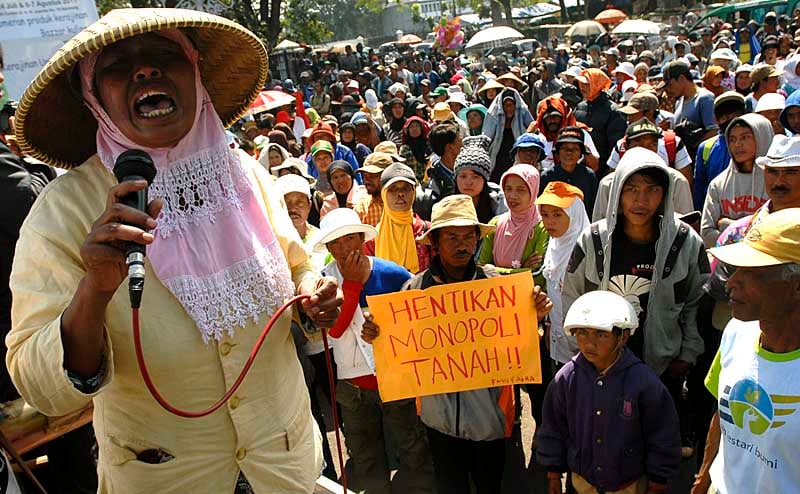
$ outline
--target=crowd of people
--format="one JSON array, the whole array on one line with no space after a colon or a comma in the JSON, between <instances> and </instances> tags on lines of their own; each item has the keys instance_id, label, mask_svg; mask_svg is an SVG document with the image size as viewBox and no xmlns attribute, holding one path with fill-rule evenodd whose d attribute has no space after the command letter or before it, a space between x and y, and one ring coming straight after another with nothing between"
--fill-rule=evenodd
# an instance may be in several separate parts
<instances>
[{"instance_id":1,"label":"crowd of people","mask_svg":"<svg viewBox=\"0 0 800 494\"><path fill-rule=\"evenodd\" d=\"M85 436L96 436L98 476L79 492L309 492L318 473L340 480L325 432L333 402L347 449L347 487L362 493L500 494L512 435L520 430L522 392L528 393L536 429L533 444L523 445L542 480L535 493L657 493L669 491L683 462L696 462L692 493L795 492L800 486L795 443L800 434L800 364L800 81L800 19L767 13L762 22L714 23L693 32L675 28L655 47L644 38L603 38L605 45L541 43L530 56L472 60L463 55L409 53L381 58L361 45L338 56L309 54L298 80L267 81L266 53L253 35L234 23L208 14L142 9L109 13L96 29L117 35L91 38L91 28L69 43L78 55L54 59L30 86L0 143L7 217L3 247L3 328L8 349L4 401L19 396L47 415L65 415L94 402L94 421L66 456L86 459ZM371 342L382 336L366 297L522 272L532 275L538 324L528 329L540 338L543 384L497 387L384 402L379 391ZM126 241L148 245L141 326L149 365L163 393L182 406L200 408L223 394L241 369L263 324L293 293L311 296L271 332L247 379L225 408L199 421L181 420L158 408L141 381L132 349L130 311L124 291ZM149 186L143 181L117 183L111 169L127 149L145 149L158 169L145 212L121 204L124 196ZM275 89L295 96L295 104L253 114L240 95ZM226 56L231 47L251 49L248 58ZM138 22L149 27L141 35L125 28ZM52 114L53 97L65 110Z\"/></svg>"}]
</instances>

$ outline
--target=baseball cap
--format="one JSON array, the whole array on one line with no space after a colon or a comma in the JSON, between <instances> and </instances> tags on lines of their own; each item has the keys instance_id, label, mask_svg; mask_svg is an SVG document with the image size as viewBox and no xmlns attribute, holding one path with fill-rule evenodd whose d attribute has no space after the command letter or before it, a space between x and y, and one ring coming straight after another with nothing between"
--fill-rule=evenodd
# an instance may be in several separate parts
<instances>
[{"instance_id":1,"label":"baseball cap","mask_svg":"<svg viewBox=\"0 0 800 494\"><path fill-rule=\"evenodd\" d=\"M556 144L567 143L575 143L584 144L584 136L583 132L580 128L572 126L568 126L563 128L560 132L556 140Z\"/></svg>"},{"instance_id":2,"label":"baseball cap","mask_svg":"<svg viewBox=\"0 0 800 494\"><path fill-rule=\"evenodd\" d=\"M398 150L397 146L394 142L390 141L380 141L374 148L374 152L380 152L394 155L398 154Z\"/></svg>"},{"instance_id":3,"label":"baseball cap","mask_svg":"<svg viewBox=\"0 0 800 494\"><path fill-rule=\"evenodd\" d=\"M788 137L784 135L776 135L773 140L765 156L756 158L756 165L763 169L766 166L773 168L800 167L800 139Z\"/></svg>"},{"instance_id":4,"label":"baseball cap","mask_svg":"<svg viewBox=\"0 0 800 494\"><path fill-rule=\"evenodd\" d=\"M618 49L614 47L612 47L607 50L603 52L603 54L608 55L619 57L620 55L620 53Z\"/></svg>"},{"instance_id":5,"label":"baseball cap","mask_svg":"<svg viewBox=\"0 0 800 494\"><path fill-rule=\"evenodd\" d=\"M408 183L414 187L416 184L416 178L413 170L407 165L400 163L394 163L386 168L381 175L381 189L386 188L395 183L401 181Z\"/></svg>"},{"instance_id":6,"label":"baseball cap","mask_svg":"<svg viewBox=\"0 0 800 494\"><path fill-rule=\"evenodd\" d=\"M446 87L439 86L434 90L432 92L433 95L437 97L442 96L449 96L449 93Z\"/></svg>"},{"instance_id":7,"label":"baseball cap","mask_svg":"<svg viewBox=\"0 0 800 494\"><path fill-rule=\"evenodd\" d=\"M630 62L623 62L618 65L618 67L612 71L612 75L617 75L615 74L621 73L626 75L631 78L634 78L634 65Z\"/></svg>"},{"instance_id":8,"label":"baseball cap","mask_svg":"<svg viewBox=\"0 0 800 494\"><path fill-rule=\"evenodd\" d=\"M632 115L641 112L656 111L659 107L659 100L657 96L651 92L636 92L625 107L620 108L621 112L627 115Z\"/></svg>"},{"instance_id":9,"label":"baseball cap","mask_svg":"<svg viewBox=\"0 0 800 494\"><path fill-rule=\"evenodd\" d=\"M327 141L323 140L319 140L312 145L311 152L312 156L316 156L320 152L329 152L333 157L333 147L331 143Z\"/></svg>"},{"instance_id":10,"label":"baseball cap","mask_svg":"<svg viewBox=\"0 0 800 494\"><path fill-rule=\"evenodd\" d=\"M281 177L276 180L275 184L283 196L293 192L300 193L306 196L310 199L311 197L311 189L308 180L298 175L290 174Z\"/></svg>"},{"instance_id":11,"label":"baseball cap","mask_svg":"<svg viewBox=\"0 0 800 494\"><path fill-rule=\"evenodd\" d=\"M800 263L800 208L789 208L771 213L760 222L753 225L743 240L740 242L716 248L709 249L709 253L724 263L738 267L761 267L772 266L790 263Z\"/></svg>"},{"instance_id":12,"label":"baseball cap","mask_svg":"<svg viewBox=\"0 0 800 494\"><path fill-rule=\"evenodd\" d=\"M380 152L376 151L367 156L362 167L356 170L355 173L363 172L366 173L382 173L387 168L395 162L393 155L385 152Z\"/></svg>"},{"instance_id":13,"label":"baseball cap","mask_svg":"<svg viewBox=\"0 0 800 494\"><path fill-rule=\"evenodd\" d=\"M519 149L529 149L534 148L538 149L541 155L545 155L545 145L541 138L535 134L526 132L520 135L516 140L511 150L512 155Z\"/></svg>"},{"instance_id":14,"label":"baseball cap","mask_svg":"<svg viewBox=\"0 0 800 494\"><path fill-rule=\"evenodd\" d=\"M776 77L780 76L784 74L783 70L780 70L769 64L763 63L755 66L751 72L751 83L754 84L762 82L771 77Z\"/></svg>"},{"instance_id":15,"label":"baseball cap","mask_svg":"<svg viewBox=\"0 0 800 494\"><path fill-rule=\"evenodd\" d=\"M629 125L625 133L625 137L628 139L632 139L647 135L651 135L660 136L659 128L652 122L646 118L643 118Z\"/></svg>"},{"instance_id":16,"label":"baseball cap","mask_svg":"<svg viewBox=\"0 0 800 494\"><path fill-rule=\"evenodd\" d=\"M354 125L365 124L369 124L369 121L366 114L363 112L358 112L354 113L350 121L350 123Z\"/></svg>"},{"instance_id":17,"label":"baseball cap","mask_svg":"<svg viewBox=\"0 0 800 494\"><path fill-rule=\"evenodd\" d=\"M548 184L542 193L535 201L535 205L548 205L560 208L566 210L573 203L576 198L584 199L584 194L579 188L561 181L548 182Z\"/></svg>"},{"instance_id":18,"label":"baseball cap","mask_svg":"<svg viewBox=\"0 0 800 494\"><path fill-rule=\"evenodd\" d=\"M682 75L690 79L692 78L691 70L688 64L681 61L672 61L666 65L663 71L663 79L657 88L658 90L662 89L672 80L677 78Z\"/></svg>"},{"instance_id":19,"label":"baseball cap","mask_svg":"<svg viewBox=\"0 0 800 494\"><path fill-rule=\"evenodd\" d=\"M745 99L743 95L738 92L734 91L726 91L715 98L714 103L714 109L718 109L721 105L730 101L735 101L745 106Z\"/></svg>"}]
</instances>

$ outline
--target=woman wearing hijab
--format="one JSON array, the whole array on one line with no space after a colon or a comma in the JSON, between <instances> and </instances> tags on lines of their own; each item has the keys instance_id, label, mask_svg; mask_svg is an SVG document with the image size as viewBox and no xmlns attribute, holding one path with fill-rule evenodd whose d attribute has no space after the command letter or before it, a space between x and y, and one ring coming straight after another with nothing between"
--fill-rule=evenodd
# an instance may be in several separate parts
<instances>
[{"instance_id":1,"label":"woman wearing hijab","mask_svg":"<svg viewBox=\"0 0 800 494\"><path fill-rule=\"evenodd\" d=\"M590 224L583 202L583 194L580 189L564 182L551 182L535 202L540 211L543 225L547 232L549 238L542 271L546 282L547 292L553 303L553 309L550 314L549 345L551 358L559 367L570 360L577 350L577 346L573 338L566 335L563 330L563 322L564 316L561 301L561 289L573 249L581 232Z\"/></svg>"},{"instance_id":2,"label":"woman wearing hijab","mask_svg":"<svg viewBox=\"0 0 800 494\"><path fill-rule=\"evenodd\" d=\"M541 221L540 214L534 203L539 189L539 173L533 166L521 164L512 167L501 177L501 185L508 210L488 221L490 225L496 225L496 231L489 234L482 242L477 261L479 265L494 264L501 273L513 273L527 270L534 274L537 285L544 286L544 280L541 275L541 268L548 242L548 235Z\"/></svg>"},{"instance_id":3,"label":"woman wearing hijab","mask_svg":"<svg viewBox=\"0 0 800 494\"><path fill-rule=\"evenodd\" d=\"M302 306L318 325L330 326L337 315L337 283L318 277L265 169L244 153L228 148L224 128L245 113L267 77L267 53L257 37L234 22L202 12L173 9L116 9L71 39L44 68L24 94L17 115L17 138L26 153L53 165L71 169L41 194L21 231L10 283L14 299L12 328L7 338L9 373L26 402L51 417L73 413L94 402L94 426L99 447L99 493L271 492L304 493L312 491L320 469L319 440L289 329L290 314L278 319L236 396L225 407L201 419L180 418L164 411L149 395L136 364L131 339L131 305L121 285L127 276L126 242L148 245L140 320L143 352L156 387L173 404L196 412L218 400L240 372L265 323L294 293L316 294ZM147 188L146 180L118 182L111 170L121 154L134 148L148 153L156 168L145 213L121 203L123 196ZM53 113L53 101L65 111Z\"/></svg>"},{"instance_id":4,"label":"woman wearing hijab","mask_svg":"<svg viewBox=\"0 0 800 494\"><path fill-rule=\"evenodd\" d=\"M274 167L280 166L286 159L290 158L290 156L286 149L281 146L281 145L274 142L269 142L259 156L259 161L269 173Z\"/></svg>"},{"instance_id":5,"label":"woman wearing hijab","mask_svg":"<svg viewBox=\"0 0 800 494\"><path fill-rule=\"evenodd\" d=\"M715 98L720 95L727 90L727 89L722 86L723 80L727 72L724 68L717 66L709 66L704 74L702 78L703 82L703 87L713 93Z\"/></svg>"},{"instance_id":6,"label":"woman wearing hijab","mask_svg":"<svg viewBox=\"0 0 800 494\"><path fill-rule=\"evenodd\" d=\"M326 173L326 177L333 191L324 198L323 205L320 212L320 219L324 218L326 214L334 209L341 208L352 208L362 197L366 195L366 191L363 185L359 185L355 180L355 175L352 166L347 162L343 160L337 160L332 162Z\"/></svg>"},{"instance_id":7,"label":"woman wearing hijab","mask_svg":"<svg viewBox=\"0 0 800 494\"><path fill-rule=\"evenodd\" d=\"M577 79L581 93L585 99L576 108L574 113L577 121L586 125L590 129L590 135L599 154L599 176L603 176L608 169L607 162L614 145L623 137L627 126L627 119L611 100L607 92L611 85L611 81L605 73L599 69L591 68L583 70Z\"/></svg>"},{"instance_id":8,"label":"woman wearing hijab","mask_svg":"<svg viewBox=\"0 0 800 494\"><path fill-rule=\"evenodd\" d=\"M405 159L405 163L414 171L417 181L421 183L424 179L429 159L432 153L428 140L428 135L430 131L430 126L422 119L416 116L412 116L406 122L402 131L402 135L403 143L399 150L400 156Z\"/></svg>"},{"instance_id":9,"label":"woman wearing hijab","mask_svg":"<svg viewBox=\"0 0 800 494\"><path fill-rule=\"evenodd\" d=\"M458 116L462 121L466 122L469 130L469 135L473 136L482 134L483 125L487 114L488 110L483 104L474 104L466 108L462 109Z\"/></svg>"},{"instance_id":10,"label":"woman wearing hijab","mask_svg":"<svg viewBox=\"0 0 800 494\"><path fill-rule=\"evenodd\" d=\"M364 254L394 262L406 268L410 273L416 274L429 268L432 255L431 246L416 242L428 229L431 223L422 220L413 210L415 195L416 179L413 170L405 164L395 163L386 168L381 175L381 197L384 205L380 221L377 226L378 234L375 240L367 241L364 246Z\"/></svg>"},{"instance_id":11,"label":"woman wearing hijab","mask_svg":"<svg viewBox=\"0 0 800 494\"><path fill-rule=\"evenodd\" d=\"M369 154L371 154L369 147L356 141L356 129L355 125L349 122L344 122L340 128L340 144L350 149L355 156L359 166L363 166L364 161Z\"/></svg>"},{"instance_id":12,"label":"woman wearing hijab","mask_svg":"<svg viewBox=\"0 0 800 494\"><path fill-rule=\"evenodd\" d=\"M383 105L379 100L374 89L367 89L365 93L365 103L361 110L370 114L374 122L380 129L386 122L385 116L383 110Z\"/></svg>"},{"instance_id":13,"label":"woman wearing hijab","mask_svg":"<svg viewBox=\"0 0 800 494\"><path fill-rule=\"evenodd\" d=\"M490 179L496 183L502 175L513 163L510 152L515 141L521 134L525 133L533 118L519 93L514 88L506 88L494 100L490 106L483 127L482 134L489 137L491 141L489 148L489 154L492 164Z\"/></svg>"}]
</instances>

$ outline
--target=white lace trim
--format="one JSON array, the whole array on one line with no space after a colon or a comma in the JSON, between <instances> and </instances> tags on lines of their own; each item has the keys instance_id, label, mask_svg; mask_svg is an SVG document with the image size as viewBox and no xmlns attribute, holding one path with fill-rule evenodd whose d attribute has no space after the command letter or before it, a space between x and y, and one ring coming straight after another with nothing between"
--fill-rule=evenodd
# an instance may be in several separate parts
<instances>
[{"instance_id":1,"label":"white lace trim","mask_svg":"<svg viewBox=\"0 0 800 494\"><path fill-rule=\"evenodd\" d=\"M249 186L246 173L238 161L238 156L225 145L223 146L204 150L173 163L168 169L160 170L149 189L153 197L164 199L165 204L158 219L158 234L165 239L176 232L183 233L189 225L205 222L214 222L218 214L224 214L235 208L242 209L242 194Z\"/></svg>"},{"instance_id":2,"label":"white lace trim","mask_svg":"<svg viewBox=\"0 0 800 494\"><path fill-rule=\"evenodd\" d=\"M195 322L200 330L205 344L212 338L218 341L226 334L233 337L235 327L244 327L250 318L255 322L263 312L273 313L295 293L290 272L276 240L266 251L227 267L222 271L206 277L182 276L164 281L165 286L174 294Z\"/></svg>"}]
</instances>

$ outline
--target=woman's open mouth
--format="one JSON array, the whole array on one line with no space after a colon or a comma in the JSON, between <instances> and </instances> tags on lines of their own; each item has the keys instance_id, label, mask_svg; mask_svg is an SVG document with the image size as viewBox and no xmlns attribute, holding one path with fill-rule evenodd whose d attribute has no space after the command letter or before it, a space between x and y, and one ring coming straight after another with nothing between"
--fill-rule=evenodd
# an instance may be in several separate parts
<instances>
[{"instance_id":1,"label":"woman's open mouth","mask_svg":"<svg viewBox=\"0 0 800 494\"><path fill-rule=\"evenodd\" d=\"M176 103L170 96L163 92L150 90L144 93L137 98L134 104L134 109L139 117L147 119L152 119L162 117L171 114L176 110Z\"/></svg>"}]
</instances>

